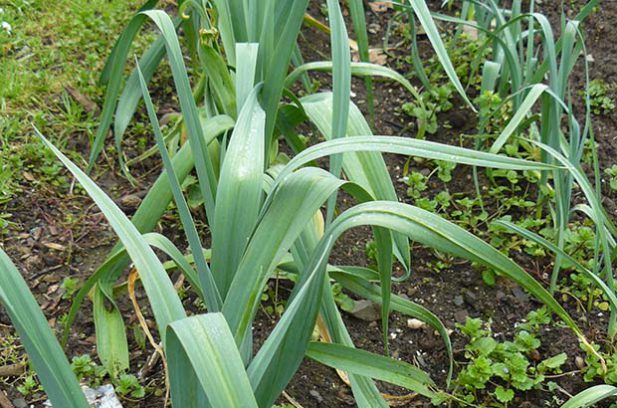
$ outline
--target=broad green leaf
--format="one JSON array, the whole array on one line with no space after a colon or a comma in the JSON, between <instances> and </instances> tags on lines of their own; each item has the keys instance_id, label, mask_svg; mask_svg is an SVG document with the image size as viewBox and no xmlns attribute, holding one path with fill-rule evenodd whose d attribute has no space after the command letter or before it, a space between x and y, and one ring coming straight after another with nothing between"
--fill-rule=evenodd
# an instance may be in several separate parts
<instances>
[{"instance_id":1,"label":"broad green leaf","mask_svg":"<svg viewBox=\"0 0 617 408\"><path fill-rule=\"evenodd\" d=\"M222 166L212 232L212 269L218 288L224 300L257 221L263 197L262 181L265 164L264 150L265 146L265 113L261 108L257 98L260 87L256 87L245 102L231 137Z\"/></svg>"},{"instance_id":2,"label":"broad green leaf","mask_svg":"<svg viewBox=\"0 0 617 408\"><path fill-rule=\"evenodd\" d=\"M164 338L166 326L173 321L186 316L185 312L174 288L162 265L151 248L146 243L137 229L107 195L82 171L35 129L37 133L44 143L60 160L75 177L98 206L107 219L110 225L126 248L129 255L140 275L150 302L162 340Z\"/></svg>"},{"instance_id":3,"label":"broad green leaf","mask_svg":"<svg viewBox=\"0 0 617 408\"><path fill-rule=\"evenodd\" d=\"M107 84L104 106L102 110L100 123L91 148L87 172L91 171L96 162L98 156L103 148L104 142L113 119L114 109L115 109L123 78L123 73L129 51L133 41L146 19L140 12L149 10L156 6L157 0L149 0L130 21L115 44L111 54L107 60L101 78L101 82ZM147 54L154 56L157 52L158 47L163 46L159 42L155 42Z\"/></svg>"},{"instance_id":4,"label":"broad green leaf","mask_svg":"<svg viewBox=\"0 0 617 408\"><path fill-rule=\"evenodd\" d=\"M153 21L161 32L164 39L167 52L167 56L171 69L185 123L199 181L200 190L204 199L206 210L206 216L209 220L214 218L214 207L216 192L216 177L213 166L201 128L199 114L192 93L184 60L172 20L164 11L154 10L142 12Z\"/></svg>"},{"instance_id":5,"label":"broad green leaf","mask_svg":"<svg viewBox=\"0 0 617 408\"><path fill-rule=\"evenodd\" d=\"M527 96L508 124L494 142L490 149L490 153L497 153L508 140L510 136L514 133L523 120L531 111L531 109L537 100L549 87L543 84L536 84L531 89Z\"/></svg>"},{"instance_id":6,"label":"broad green leaf","mask_svg":"<svg viewBox=\"0 0 617 408\"><path fill-rule=\"evenodd\" d=\"M331 126L332 126L331 138L336 139L346 136L349 106L350 102L349 97L351 89L351 68L350 70L351 59L346 28L340 8L338 0L327 0L331 29L330 36L330 40L332 51L332 63L331 67L333 79L332 108ZM333 175L338 176L337 171L333 171ZM340 172L340 164L334 166L339 168Z\"/></svg>"},{"instance_id":7,"label":"broad green leaf","mask_svg":"<svg viewBox=\"0 0 617 408\"><path fill-rule=\"evenodd\" d=\"M133 70L128 78L118 99L113 121L115 146L118 151L119 156L123 161L123 155L121 150L124 134L137 109L137 107L142 95L137 71ZM147 83L150 81L165 55L164 39L159 36L155 41L145 52L138 62Z\"/></svg>"},{"instance_id":8,"label":"broad green leaf","mask_svg":"<svg viewBox=\"0 0 617 408\"><path fill-rule=\"evenodd\" d=\"M434 160L438 160L485 167L516 170L553 170L558 168L552 165L541 163L463 148L422 140L390 136L355 136L357 137L331 140L314 145L297 154L285 167L279 175L275 184L298 168L319 158L338 153L365 152L374 151L420 157Z\"/></svg>"},{"instance_id":9,"label":"broad green leaf","mask_svg":"<svg viewBox=\"0 0 617 408\"><path fill-rule=\"evenodd\" d=\"M101 73L99 80L99 84L107 84L110 80L113 74L114 67L114 63L118 57L118 53L126 46L122 41L127 41L127 38L133 38L140 27L134 27L130 22L124 29L122 34L118 39L114 45L109 56L105 62L105 65ZM154 8L157 4L159 0L148 0L138 10L133 17L137 16L140 12ZM125 35L125 32L135 31L129 35Z\"/></svg>"},{"instance_id":10,"label":"broad green leaf","mask_svg":"<svg viewBox=\"0 0 617 408\"><path fill-rule=\"evenodd\" d=\"M519 266L499 251L465 230L433 213L408 205L386 201L376 201L357 205L339 216L333 225L331 234L339 235L344 230L352 226L363 225L376 225L404 233L412 239L429 247L455 255L468 260L474 261L493 269L510 278L541 301L564 321L579 337L583 338L582 332L566 311L562 307L539 283ZM324 240L329 236L325 233Z\"/></svg>"},{"instance_id":11,"label":"broad green leaf","mask_svg":"<svg viewBox=\"0 0 617 408\"><path fill-rule=\"evenodd\" d=\"M370 283L369 280L378 278L372 270L365 270L355 267L339 267L330 272L331 277L333 278L347 289L359 295L376 303L381 303L382 293L380 288ZM447 383L449 387L453 370L453 351L449 335L446 328L439 318L427 309L422 306L394 294L391 297L391 309L409 316L417 318L427 323L432 327L439 332L444 342L449 360L449 368L447 378ZM336 271L338 268L341 272Z\"/></svg>"},{"instance_id":12,"label":"broad green leaf","mask_svg":"<svg viewBox=\"0 0 617 408\"><path fill-rule=\"evenodd\" d=\"M328 14L330 22L330 40L332 57L332 83L333 91L332 95L331 138L334 139L345 137L347 132L347 125L349 117L349 112L351 85L351 76L350 69L351 57L349 47L349 42L347 31L338 0L327 0ZM342 156L333 154L330 158L330 171L335 177L339 177L342 169ZM335 192L328 201L326 217L326 226L330 223L334 215L336 204L337 195Z\"/></svg>"},{"instance_id":13,"label":"broad green leaf","mask_svg":"<svg viewBox=\"0 0 617 408\"><path fill-rule=\"evenodd\" d=\"M314 214L332 193L345 182L318 168L306 168L292 174L282 181L278 189L271 194L256 227L238 268L223 306L223 311L238 345L242 342L247 334L260 301L261 292L264 285L282 256L286 254Z\"/></svg>"},{"instance_id":14,"label":"broad green leaf","mask_svg":"<svg viewBox=\"0 0 617 408\"><path fill-rule=\"evenodd\" d=\"M241 110L249 95L255 86L256 67L259 48L259 44L253 43L238 43L236 46L236 53L243 62L243 63L238 66L236 72L236 103L239 116Z\"/></svg>"},{"instance_id":15,"label":"broad green leaf","mask_svg":"<svg viewBox=\"0 0 617 408\"><path fill-rule=\"evenodd\" d=\"M201 46L202 61L204 72L208 79L210 88L221 106L222 112L235 118L240 106L236 107L236 92L234 82L227 65L221 54L217 50L210 46L206 45Z\"/></svg>"},{"instance_id":16,"label":"broad green leaf","mask_svg":"<svg viewBox=\"0 0 617 408\"><path fill-rule=\"evenodd\" d=\"M608 398L617 397L617 387L605 384L603 385L597 385L589 388L577 394L567 401L561 408L584 408L592 406L596 403Z\"/></svg>"},{"instance_id":17,"label":"broad green leaf","mask_svg":"<svg viewBox=\"0 0 617 408\"><path fill-rule=\"evenodd\" d=\"M213 3L219 16L218 21L218 29L221 35L223 46L227 55L228 63L232 66L236 66L235 46L237 42L243 42L248 40L246 33L246 22L243 15L241 17L239 14L242 10L241 0L235 0L231 1L223 0L214 0ZM237 35L235 31L239 31Z\"/></svg>"},{"instance_id":18,"label":"broad green leaf","mask_svg":"<svg viewBox=\"0 0 617 408\"><path fill-rule=\"evenodd\" d=\"M365 62L352 62L350 65L351 74L362 77L378 77L392 80L398 83L411 93L419 103L423 103L422 98L416 88L401 74L387 67ZM290 87L305 73L310 71L327 72L331 72L333 68L333 62L329 61L318 61L304 64L298 67L288 75L285 81L286 87Z\"/></svg>"},{"instance_id":19,"label":"broad green leaf","mask_svg":"<svg viewBox=\"0 0 617 408\"><path fill-rule=\"evenodd\" d=\"M105 295L100 291L94 291L92 300L93 304L93 319L95 323L96 331L96 351L103 366L112 378L116 378L121 373L129 369L129 348L125 332L125 327L122 315L116 307L108 308L105 304Z\"/></svg>"},{"instance_id":20,"label":"broad green leaf","mask_svg":"<svg viewBox=\"0 0 617 408\"><path fill-rule=\"evenodd\" d=\"M349 180L359 185L366 190L376 199L399 201L397 196L384 160L380 153L367 149L362 151L343 154L343 169ZM333 113L332 102L333 104L332 94L324 93L307 96L300 100L308 117L317 127L327 140L333 140L332 133L331 120ZM353 140L360 135L370 136L371 131L362 114L353 102L349 108L349 119L346 135ZM408 273L410 270L409 244L407 239L394 233L395 249L397 257Z\"/></svg>"},{"instance_id":21,"label":"broad green leaf","mask_svg":"<svg viewBox=\"0 0 617 408\"><path fill-rule=\"evenodd\" d=\"M165 349L168 360L168 367L172 401L175 407L200 408L205 406L220 407L258 407L238 350L235 345L234 339L222 314L216 313L209 313L183 319L172 323L167 330ZM196 383L207 399L207 405L199 401L199 394Z\"/></svg>"},{"instance_id":22,"label":"broad green leaf","mask_svg":"<svg viewBox=\"0 0 617 408\"><path fill-rule=\"evenodd\" d=\"M288 72L291 56L297 42L297 38L303 22L305 12L310 0L272 0L273 4L273 11L274 23L266 28L271 30L272 46L260 43L260 54L270 56L267 60L261 59L261 65L263 69L261 79L264 83L261 102L266 114L266 137L271 138L275 127L278 108L284 86L284 79ZM269 151L269 140L265 151Z\"/></svg>"},{"instance_id":23,"label":"broad green leaf","mask_svg":"<svg viewBox=\"0 0 617 408\"><path fill-rule=\"evenodd\" d=\"M191 250L194 255L202 290L205 294L205 301L209 310L215 312L219 311L222 304L222 300L213 276L203 255L201 243L197 230L191 216L190 210L181 190L180 182L174 172L173 165L166 148L155 111L144 79L138 66L138 71L144 100L153 129L157 145L159 149L170 184L174 199L179 212L182 224L188 239Z\"/></svg>"},{"instance_id":24,"label":"broad green leaf","mask_svg":"<svg viewBox=\"0 0 617 408\"><path fill-rule=\"evenodd\" d=\"M57 340L51 330L45 317L23 278L4 251L0 248L0 302L6 310L28 354L31 363L52 403L57 406L84 408L89 407L77 380Z\"/></svg>"},{"instance_id":25,"label":"broad green leaf","mask_svg":"<svg viewBox=\"0 0 617 408\"><path fill-rule=\"evenodd\" d=\"M172 260L168 261L171 262L182 272L194 291L202 301L206 301L201 285L200 280L198 275L187 259L174 244L173 242L163 235L156 233L149 233L143 235L144 240L151 246L163 252ZM206 259L208 259L208 254L206 250L200 249ZM195 257L191 255L191 262L195 264Z\"/></svg>"},{"instance_id":26,"label":"broad green leaf","mask_svg":"<svg viewBox=\"0 0 617 408\"><path fill-rule=\"evenodd\" d=\"M348 5L357 41L359 58L363 62L367 63L370 61L369 50L369 44L367 28L364 5L362 0L348 0ZM366 76L365 81L365 85L368 107L370 122L374 127L374 104L372 78Z\"/></svg>"},{"instance_id":27,"label":"broad green leaf","mask_svg":"<svg viewBox=\"0 0 617 408\"><path fill-rule=\"evenodd\" d=\"M434 384L427 373L408 363L366 351L341 345L324 343L311 342L306 353L308 357L321 363L341 370L391 383L408 389L430 398L436 395L431 389Z\"/></svg>"},{"instance_id":28,"label":"broad green leaf","mask_svg":"<svg viewBox=\"0 0 617 408\"><path fill-rule=\"evenodd\" d=\"M442 66L448 77L455 87L458 92L472 110L476 111L472 103L468 98L449 57L447 51L427 5L424 0L418 1L408 0L409 5L413 8L414 12L421 24L423 26L428 38L431 43Z\"/></svg>"}]
</instances>

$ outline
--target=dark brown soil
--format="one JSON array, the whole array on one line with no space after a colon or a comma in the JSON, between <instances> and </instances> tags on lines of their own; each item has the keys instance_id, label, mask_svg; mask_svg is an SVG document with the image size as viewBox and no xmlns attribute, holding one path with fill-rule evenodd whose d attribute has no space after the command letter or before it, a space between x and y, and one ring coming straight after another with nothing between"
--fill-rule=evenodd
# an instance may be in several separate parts
<instances>
[{"instance_id":1,"label":"dark brown soil","mask_svg":"<svg viewBox=\"0 0 617 408\"><path fill-rule=\"evenodd\" d=\"M2 238L1 244L16 263L36 296L52 326L58 328L57 319L68 310L70 303L62 298L63 292L59 285L67 275L85 280L105 258L115 239L101 213L87 197L65 190L42 189L34 183L24 186L24 193L5 206L16 225L10 236ZM485 285L479 273L467 263L456 261L439 272L432 265L436 259L435 252L414 245L412 255L412 276L408 281L394 286L394 292L425 306L433 312L451 329L466 316L492 319L494 332L506 339L511 338L515 324L540 305L510 282L500 279L493 288ZM444 385L448 360L441 339L428 329L409 330L406 316L393 313L390 319L391 334L390 349L393 356L415 364L430 373L438 384ZM332 370L307 359L285 391L304 407L354 407L351 391ZM584 26L588 51L596 61L591 64L591 78L602 78L608 83L617 82L617 35L613 29L617 16L617 3L605 1ZM411 98L404 90L390 83L375 81L376 134L414 136L414 128L409 118L400 113L400 105ZM122 179L111 155L97 167L98 183L130 213L134 208L122 198L130 194L143 194L160 168L154 159L133 170L133 175L141 175L137 189ZM569 359L564 371L575 371L574 359L580 352L576 337L568 330L552 325L542 333L540 354L547 357L566 351ZM341 265L366 265L365 246L370 238L370 230L358 229L346 234L338 243L330 259L331 263ZM594 116L594 127L602 170L616 163L617 143L617 115ZM90 303L86 301L73 328L67 349L69 356L88 353L96 356ZM376 352L383 352L382 334L378 322L366 322L344 313L348 329L357 347ZM441 142L461 144L461 134L472 133L475 126L473 115L463 109L457 108L440 119L440 123L448 119L454 126L428 138ZM591 341L604 342L605 318L579 312L572 301L565 304ZM328 35L305 28L302 49L307 60L329 59ZM367 20L371 29L370 42L376 47L382 47L385 28L392 12L374 12L367 7ZM430 186L433 192L446 188L451 192L472 192L471 169L459 166L450 184L436 183ZM406 193L407 186L401 181L405 157L388 155L387 163L401 201L411 202ZM545 260L532 259L521 254L511 255L537 279L545 281L551 264ZM512 406L523 407L552 407L551 393L534 391L522 395ZM264 341L276 320L262 311L254 326L257 345ZM554 379L568 392L573 394L589 386L578 374ZM139 348L129 329L132 355L132 370L136 372L153 350ZM176 218L170 214L159 226L171 239L183 246ZM452 337L457 369L464 362L463 351L465 340L456 330ZM616 195L606 186L603 191L606 208L612 215L617 214ZM362 82L354 80L355 102L366 111L366 94ZM560 10L558 2L544 1L541 8L557 24ZM162 369L159 364L145 382L153 388L163 388ZM151 395L136 404L126 401L127 406L162 407L162 397ZM136 324L133 308L126 299L121 304L128 328ZM427 400L414 397L403 406L416 407L432 406ZM573 77L573 89L581 89L584 79L580 70ZM7 316L0 308L0 328L11 326ZM422 55L430 55L430 46L425 38L420 43ZM322 19L317 2L311 2L311 15ZM403 390L383 385L384 392L401 395ZM28 401L38 406L44 395L36 394ZM20 397L13 386L6 388L10 398ZM462 296L465 301L460 307L454 304L455 296ZM145 298L140 292L141 305L148 316ZM432 9L437 9L442 0L430 1ZM328 83L327 75L317 75L322 83ZM426 164L416 163L414 169L420 171ZM76 146L78 151L86 153L84 146ZM391 50L403 54L408 50Z\"/></svg>"}]
</instances>

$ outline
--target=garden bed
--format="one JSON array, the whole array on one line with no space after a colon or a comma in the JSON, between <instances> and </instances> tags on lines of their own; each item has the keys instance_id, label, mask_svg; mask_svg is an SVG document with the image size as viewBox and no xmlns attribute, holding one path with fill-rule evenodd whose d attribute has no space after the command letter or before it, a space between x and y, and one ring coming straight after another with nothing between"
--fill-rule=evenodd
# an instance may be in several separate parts
<instances>
[{"instance_id":1,"label":"garden bed","mask_svg":"<svg viewBox=\"0 0 617 408\"><path fill-rule=\"evenodd\" d=\"M53 327L60 328L59 320L70 308L70 288L61 285L67 276L84 281L105 258L116 239L103 216L89 198L70 190L29 182L27 177L21 182L22 193L4 205L13 224L2 238L4 249L17 264ZM490 320L493 333L498 341L511 340L528 314L542 305L510 281L497 277L494 286L487 285L480 271L469 263L441 256L418 245L412 245L412 273L410 279L393 285L393 292L425 306L434 313L451 329L456 373L466 362L464 347L468 340L454 325L465 323L467 316ZM584 356L576 337L570 330L555 323L543 327L538 337L541 342L538 360L566 352L567 360L562 369L564 373L553 378L562 390L535 390L517 394L511 406L524 407L552 407L591 385L583 381L575 358ZM448 356L441 338L429 327L409 328L407 316L392 312L390 319L390 354L426 370L439 385L445 385ZM302 407L338 407L355 406L351 390L332 369L306 359L285 392ZM617 82L617 35L612 28L617 15L617 4L607 2L583 24L588 54L594 58L590 65L590 76L611 83ZM160 170L159 162L152 158L131 169L137 179L139 187L134 187L122 177L111 152L106 160L100 160L95 171L97 183L130 215ZM389 82L375 81L375 134L414 137L413 118L406 116L401 107L412 97L403 89ZM455 145L472 146L472 139L459 136L474 131L477 119L456 96L453 109L438 116L439 130L427 139ZM337 244L329 262L336 265L369 265L372 261L365 250L370 243L370 229L362 228L346 234ZM593 116L601 170L617 164L617 115L611 113ZM90 303L86 302L79 312L66 348L69 356L86 354L96 356L95 338ZM378 317L363 320L343 312L347 327L356 347L382 354L384 346ZM607 313L595 308L590 313L581 309L574 298L559 298L590 340L601 345L606 342ZM415 199L409 196L406 169L426 175L436 167L432 161L406 163L408 157L387 155L386 162L400 201L414 204ZM457 165L448 183L432 177L420 195L431 198L444 191L464 197L475 195L471 166ZM154 352L140 335L136 316L128 298L124 295L119 302L129 333L132 372L137 372ZM291 291L285 281L269 283L279 298L266 300L254 325L256 348L264 341L276 322L276 306L283 303ZM164 383L163 366L159 363L142 379L149 392L143 399L125 400L127 406L162 407ZM513 249L509 255L534 277L547 285L553 263L547 257L534 257ZM329 36L310 28L304 28L301 46L306 60L322 59L316 51L329 55ZM386 26L393 14L392 10L374 11L368 6L366 15L372 45L381 49ZM428 400L418 396L410 397L402 388L380 383L383 392L404 397L391 400L399 406L431 406ZM401 65L410 45L395 37L389 41L401 47L389 50L386 63L405 74L410 65ZM185 245L176 215L168 214L163 219L158 228L182 249ZM603 181L602 190L605 207L613 218L617 213L616 193ZM354 101L367 113L366 94L362 80L353 79ZM21 382L10 378L0 385L14 402L22 398L15 387ZM556 26L559 20L559 7L551 2L543 2L540 7ZM8 316L0 309L0 334L8 338L14 334ZM158 99L169 95L168 76L162 75L155 89ZM579 66L572 78L572 89L581 89L585 85L582 71ZM69 142L67 148L87 157L87 143ZM33 391L26 400L38 407L45 398L41 391ZM420 39L421 54L428 57L432 52L427 39ZM151 318L143 291L137 291L145 316ZM500 210L498 202L487 200L486 210L490 215ZM323 90L329 87L329 76L317 74ZM522 181L519 187L535 198L533 187ZM338 198L342 208L350 205L350 197L343 195ZM135 140L127 140L128 150L141 151ZM311 15L323 19L316 4L310 8ZM191 309L193 299L190 294L184 303ZM3 353L16 345L2 343ZM139 120L147 122L145 112L139 112ZM314 141L318 132L307 128ZM72 139L83 140L83 133L77 133ZM580 200L580 191L575 191L574 200ZM291 399L281 398L278 403L289 403ZM434 10L442 1L432 1ZM595 406L608 407L611 403L605 402ZM172 100L168 110L176 108Z\"/></svg>"}]
</instances>

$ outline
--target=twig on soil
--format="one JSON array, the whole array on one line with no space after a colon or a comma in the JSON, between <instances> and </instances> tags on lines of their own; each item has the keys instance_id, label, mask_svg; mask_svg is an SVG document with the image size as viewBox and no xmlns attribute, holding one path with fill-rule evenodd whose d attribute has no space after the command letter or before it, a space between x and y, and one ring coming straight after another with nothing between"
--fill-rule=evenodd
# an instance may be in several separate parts
<instances>
[{"instance_id":1,"label":"twig on soil","mask_svg":"<svg viewBox=\"0 0 617 408\"><path fill-rule=\"evenodd\" d=\"M565 372L560 374L548 375L544 375L545 378L550 379L558 378L571 375L577 374L581 372L581 370L571 370L573 371Z\"/></svg>"},{"instance_id":2,"label":"twig on soil","mask_svg":"<svg viewBox=\"0 0 617 408\"><path fill-rule=\"evenodd\" d=\"M283 391L282 395L288 402L296 408L303 408L303 406L287 393L288 392Z\"/></svg>"},{"instance_id":3,"label":"twig on soil","mask_svg":"<svg viewBox=\"0 0 617 408\"><path fill-rule=\"evenodd\" d=\"M128 290L129 296L135 310L136 316L142 329L143 330L151 345L160 356L162 360L165 374L165 395L164 406L167 406L167 402L169 401L170 385L169 387L168 369L163 350L160 344L157 344L150 331L141 311L135 295L135 283L138 277L138 271L133 267L129 273L127 284L128 282Z\"/></svg>"},{"instance_id":4,"label":"twig on soil","mask_svg":"<svg viewBox=\"0 0 617 408\"><path fill-rule=\"evenodd\" d=\"M159 352L155 350L149 357L143 367L139 370L138 375L139 378L143 380L157 364L161 356L160 356Z\"/></svg>"},{"instance_id":5,"label":"twig on soil","mask_svg":"<svg viewBox=\"0 0 617 408\"><path fill-rule=\"evenodd\" d=\"M566 395L569 399L573 398L573 395L563 388L561 386L557 385L557 390L561 392Z\"/></svg>"},{"instance_id":6,"label":"twig on soil","mask_svg":"<svg viewBox=\"0 0 617 408\"><path fill-rule=\"evenodd\" d=\"M24 373L25 371L25 366L27 366L23 363L18 363L14 364L2 366L0 366L0 377L7 377L18 376Z\"/></svg>"},{"instance_id":7,"label":"twig on soil","mask_svg":"<svg viewBox=\"0 0 617 408\"><path fill-rule=\"evenodd\" d=\"M8 398L4 393L4 392L0 390L0 408L15 408Z\"/></svg>"}]
</instances>

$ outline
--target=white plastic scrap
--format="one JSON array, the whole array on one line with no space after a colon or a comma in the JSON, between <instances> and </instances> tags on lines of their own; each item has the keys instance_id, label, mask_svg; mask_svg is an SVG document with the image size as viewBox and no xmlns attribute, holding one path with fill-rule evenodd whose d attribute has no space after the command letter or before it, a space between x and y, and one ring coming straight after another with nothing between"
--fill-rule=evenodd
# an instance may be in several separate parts
<instances>
[{"instance_id":1,"label":"white plastic scrap","mask_svg":"<svg viewBox=\"0 0 617 408\"><path fill-rule=\"evenodd\" d=\"M91 408L123 408L115 393L114 387L110 383L94 389L86 386L82 386L84 394ZM49 400L44 403L44 407L53 408L53 406Z\"/></svg>"}]
</instances>

